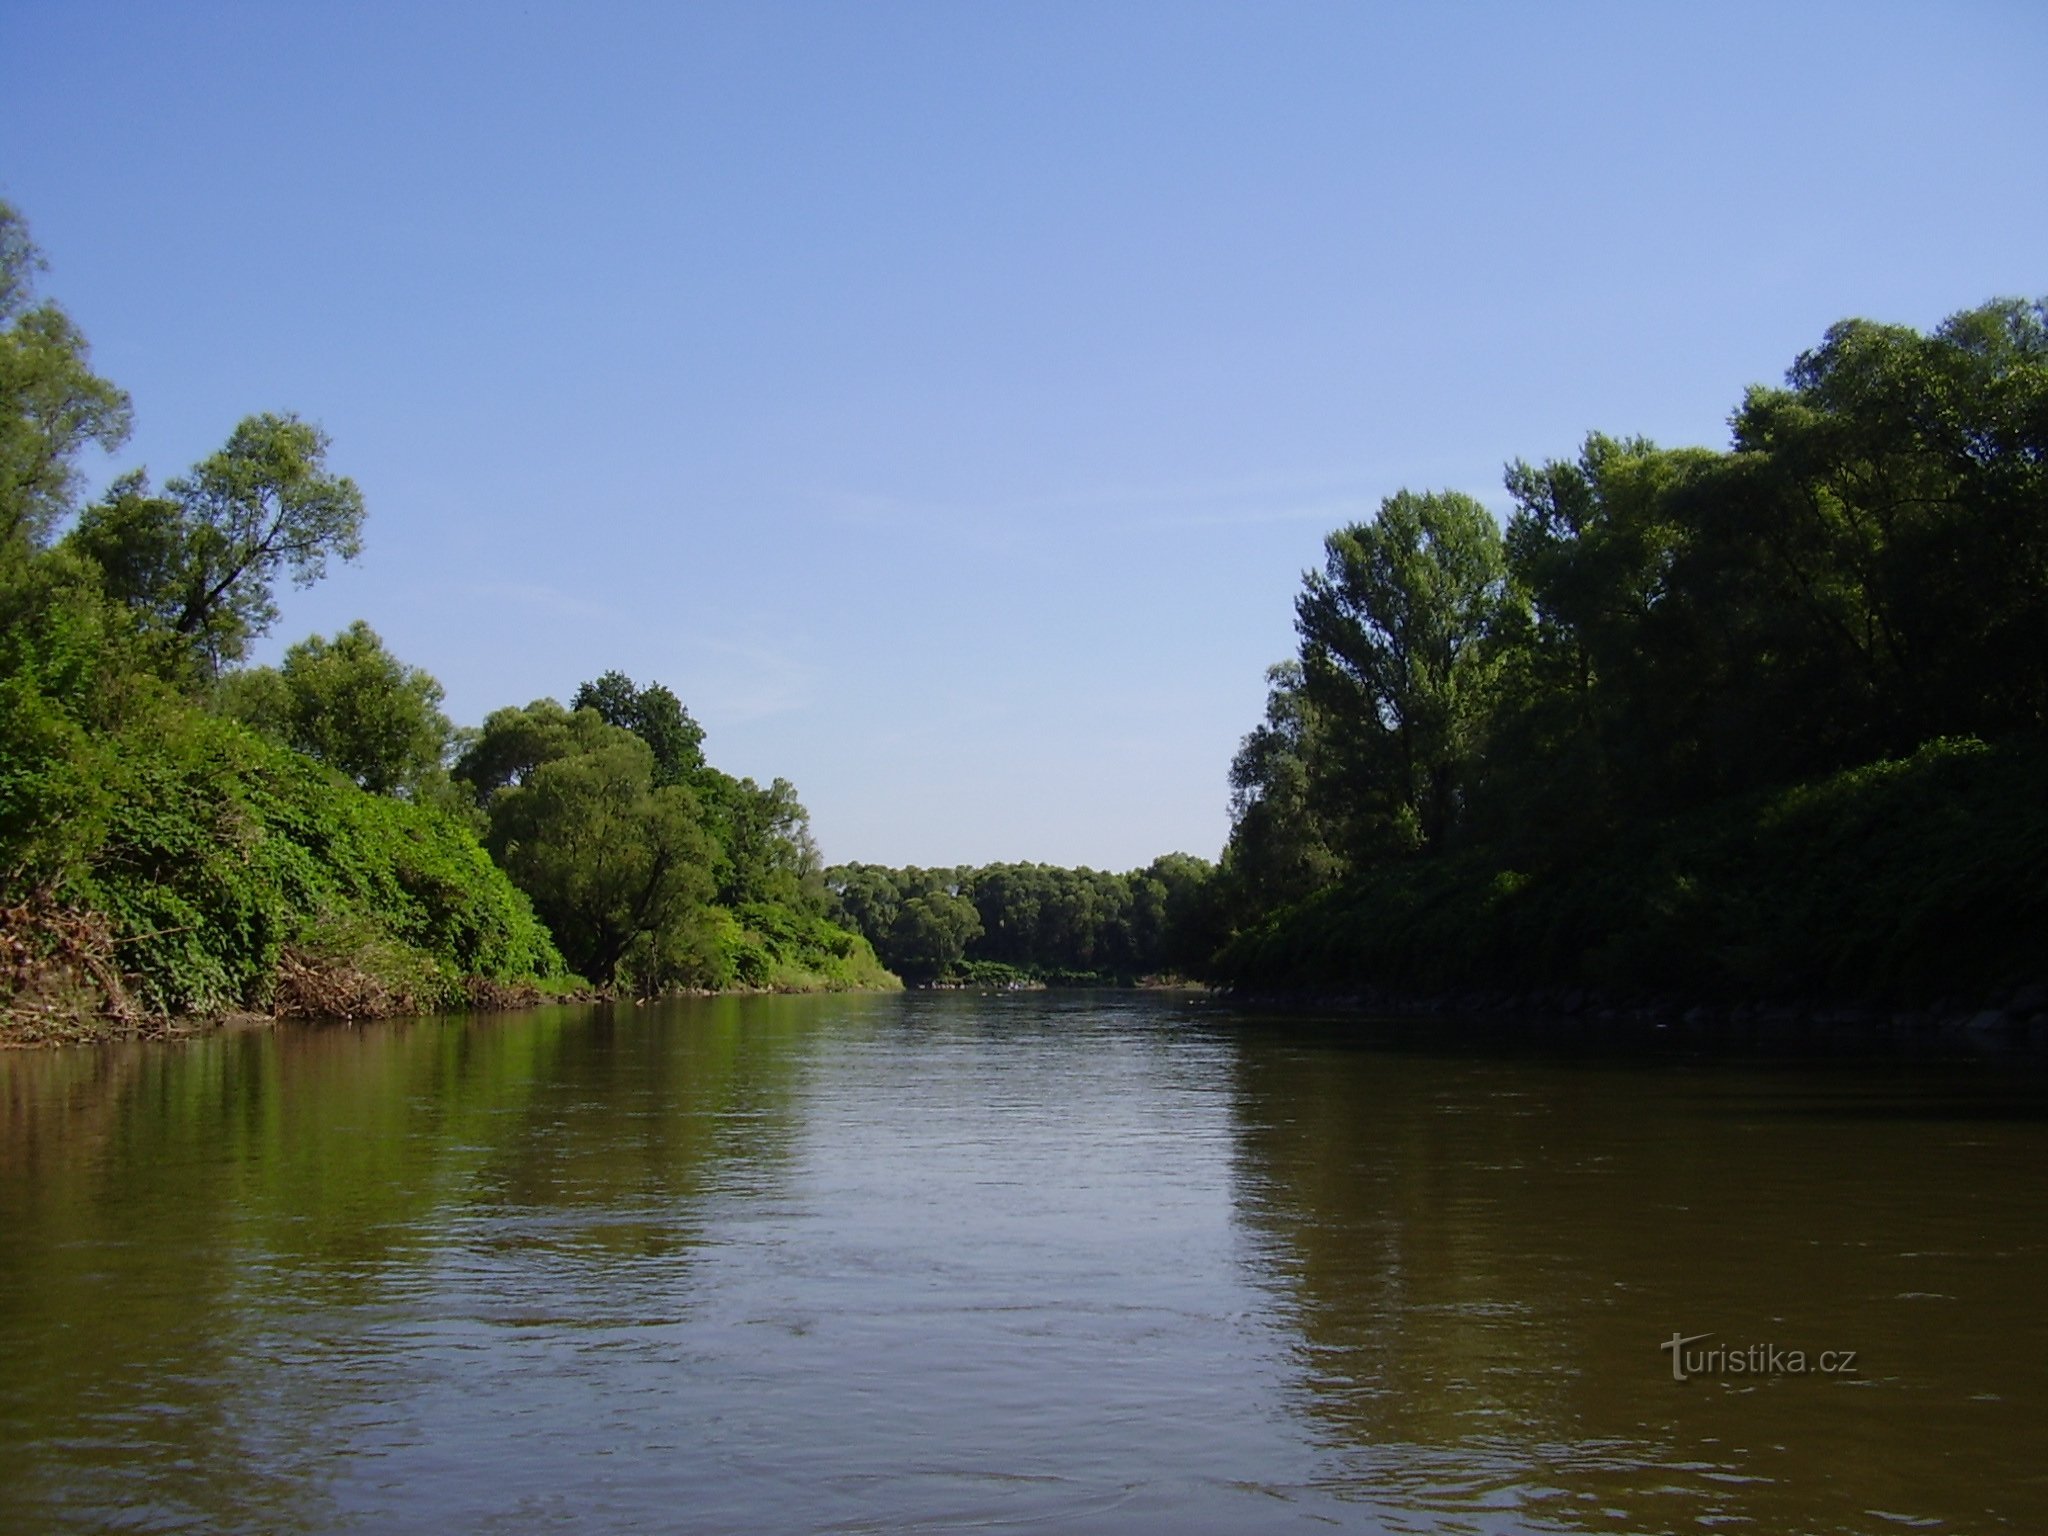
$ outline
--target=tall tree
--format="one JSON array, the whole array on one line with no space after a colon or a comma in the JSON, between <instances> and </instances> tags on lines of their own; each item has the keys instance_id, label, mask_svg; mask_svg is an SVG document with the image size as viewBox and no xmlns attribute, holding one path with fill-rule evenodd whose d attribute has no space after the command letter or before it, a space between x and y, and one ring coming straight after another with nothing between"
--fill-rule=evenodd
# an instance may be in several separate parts
<instances>
[{"instance_id":1,"label":"tall tree","mask_svg":"<svg viewBox=\"0 0 2048 1536\"><path fill-rule=\"evenodd\" d=\"M818 850L810 832L809 816L789 779L777 778L764 788L751 778L737 778L707 766L694 777L693 786L700 798L716 848L714 867L718 902L729 907L757 901L780 902L805 911L823 913L827 900Z\"/></svg>"},{"instance_id":2,"label":"tall tree","mask_svg":"<svg viewBox=\"0 0 2048 1536\"><path fill-rule=\"evenodd\" d=\"M1307 696L1301 663L1292 660L1269 668L1266 719L1244 738L1230 766L1231 828L1223 859L1223 897L1226 909L1243 918L1301 898L1342 875L1349 865L1336 845L1343 840L1316 791L1313 763L1328 751L1318 709Z\"/></svg>"},{"instance_id":3,"label":"tall tree","mask_svg":"<svg viewBox=\"0 0 2048 1536\"><path fill-rule=\"evenodd\" d=\"M243 656L250 640L267 632L277 616L274 585L283 576L302 588L321 579L332 556L351 561L360 553L364 502L354 481L326 470L327 434L294 416L265 414L244 419L221 449L155 495L140 473L118 480L102 503L85 511L69 542L107 571L108 590L180 638L202 670L212 675Z\"/></svg>"},{"instance_id":4,"label":"tall tree","mask_svg":"<svg viewBox=\"0 0 2048 1536\"><path fill-rule=\"evenodd\" d=\"M488 848L533 903L573 967L598 984L668 982L673 969L698 946L713 888L709 871L713 852L694 793L682 785L655 786L652 750L629 731L605 723L594 710L567 711L550 699L526 708L494 711L455 771L484 797L489 819ZM626 961L637 955L661 966L663 976L629 975Z\"/></svg>"},{"instance_id":5,"label":"tall tree","mask_svg":"<svg viewBox=\"0 0 2048 1536\"><path fill-rule=\"evenodd\" d=\"M1493 660L1489 647L1508 599L1500 531L1484 506L1456 492L1418 494L1404 491L1385 500L1374 520L1335 531L1325 542L1325 568L1308 573L1296 609L1305 694L1328 723L1330 751L1313 766L1318 797L1337 808L1353 858L1442 845L1457 821L1465 779L1491 700Z\"/></svg>"},{"instance_id":6,"label":"tall tree","mask_svg":"<svg viewBox=\"0 0 2048 1536\"><path fill-rule=\"evenodd\" d=\"M904 899L889 869L874 865L848 864L826 871L824 877L831 898L828 914L832 920L868 938L880 953Z\"/></svg>"},{"instance_id":7,"label":"tall tree","mask_svg":"<svg viewBox=\"0 0 2048 1536\"><path fill-rule=\"evenodd\" d=\"M613 670L580 685L571 702L571 710L590 708L609 724L631 731L649 746L654 756L657 785L690 783L704 768L704 729L692 718L672 691L659 683L640 688L621 671Z\"/></svg>"},{"instance_id":8,"label":"tall tree","mask_svg":"<svg viewBox=\"0 0 2048 1536\"><path fill-rule=\"evenodd\" d=\"M2003 734L2048 724L2048 301L2002 300L1952 316L1931 334L1863 321L1843 322L1793 364L1785 389L1752 389L1736 419L1736 450L1728 485L1707 494L1698 509L1713 535L1753 551L1754 582L1798 627L1798 641L1813 670L1861 698L1862 721L1844 720L1826 754L1903 750L1933 734Z\"/></svg>"},{"instance_id":9,"label":"tall tree","mask_svg":"<svg viewBox=\"0 0 2048 1536\"><path fill-rule=\"evenodd\" d=\"M1676 577L1696 531L1683 519L1679 491L1716 468L1723 456L1701 449L1663 450L1644 439L1620 439L1589 434L1576 460L1510 464L1504 480L1515 505L1505 537L1510 580L1521 600L1505 613L1504 680L1484 771L1491 833L1544 841L1588 835L1624 816L1667 805L1677 784L1694 780L1714 750L1709 701L1728 687L1712 617L1677 590Z\"/></svg>"},{"instance_id":10,"label":"tall tree","mask_svg":"<svg viewBox=\"0 0 2048 1536\"><path fill-rule=\"evenodd\" d=\"M927 978L938 975L963 958L971 941L981 933L981 922L974 906L962 897L936 889L903 901L890 929L887 959L889 967L910 978Z\"/></svg>"},{"instance_id":11,"label":"tall tree","mask_svg":"<svg viewBox=\"0 0 2048 1536\"><path fill-rule=\"evenodd\" d=\"M127 441L132 421L127 394L91 371L87 341L61 308L49 301L35 302L35 279L46 265L17 209L0 200L0 554L41 547L73 504L77 478L76 457L90 443L110 451Z\"/></svg>"}]
</instances>

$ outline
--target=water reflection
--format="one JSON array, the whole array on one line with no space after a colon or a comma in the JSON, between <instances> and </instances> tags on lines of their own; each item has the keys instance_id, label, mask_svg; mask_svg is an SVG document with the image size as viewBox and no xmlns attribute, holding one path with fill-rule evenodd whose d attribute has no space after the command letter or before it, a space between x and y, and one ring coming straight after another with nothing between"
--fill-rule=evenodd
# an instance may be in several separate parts
<instances>
[{"instance_id":1,"label":"water reflection","mask_svg":"<svg viewBox=\"0 0 2048 1536\"><path fill-rule=\"evenodd\" d=\"M0 1065L0 1515L33 1530L947 1530L1026 1522L1063 1530L1647 1531L1729 1522L1768 1530L1869 1531L1903 1518L1954 1531L2048 1528L2037 1450L2044 1409L2042 1120L2036 1083L1965 1063L1727 1064L1665 1056L1416 1048L1414 1038L1260 1021L1174 998L930 996L751 1000L215 1037L185 1045L16 1055ZM1855 1375L1671 1380L1661 1339L1859 1351Z\"/></svg>"},{"instance_id":2,"label":"water reflection","mask_svg":"<svg viewBox=\"0 0 2048 1536\"><path fill-rule=\"evenodd\" d=\"M1415 1512L1506 1529L1635 1530L1740 1522L1766 1529L1859 1532L1899 1519L1951 1530L2048 1528L2048 1493L2036 1468L2048 1385L2048 1339L2037 1311L2048 1247L2040 1196L2040 1087L1981 1064L1834 1063L1826 1074L1787 1061L1752 1067L1633 1052L1560 1058L1398 1048L1412 1036L1360 1045L1355 1027L1278 1027L1236 1057L1242 1132L1238 1187L1248 1223L1268 1238L1269 1273L1303 1340L1299 1408L1338 1465L1334 1481ZM1807 1375L1719 1372L1679 1385L1659 1344L1678 1332L1768 1365L1752 1344L1807 1351ZM1854 1374L1820 1374L1820 1350L1858 1350Z\"/></svg>"},{"instance_id":3,"label":"water reflection","mask_svg":"<svg viewBox=\"0 0 2048 1536\"><path fill-rule=\"evenodd\" d=\"M703 1007L685 1032L636 1016L561 1010L495 1020L217 1036L170 1051L144 1046L17 1056L7 1062L0 1140L0 1285L10 1302L0 1348L7 1439L44 1446L43 1456L0 1455L0 1508L42 1509L85 1526L314 1529L334 1524L332 1451L426 1438L421 1403L448 1360L513 1339L507 1371L530 1364L520 1338L557 1328L584 1342L679 1310L702 1201L727 1178L766 1189L790 1140L790 1056L777 1045L794 1021L746 1017L731 1003Z\"/></svg>"}]
</instances>

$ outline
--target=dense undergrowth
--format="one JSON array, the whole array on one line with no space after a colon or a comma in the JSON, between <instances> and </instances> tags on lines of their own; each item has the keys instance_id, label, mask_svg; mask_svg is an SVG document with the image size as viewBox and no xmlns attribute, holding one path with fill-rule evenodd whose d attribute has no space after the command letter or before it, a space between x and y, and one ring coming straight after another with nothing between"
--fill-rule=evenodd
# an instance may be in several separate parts
<instances>
[{"instance_id":1,"label":"dense undergrowth","mask_svg":"<svg viewBox=\"0 0 2048 1536\"><path fill-rule=\"evenodd\" d=\"M1750 796L1650 825L1549 864L1522 868L1484 849L1384 865L1318 892L1237 936L1217 960L1218 979L1241 989L1388 990L1413 994L1572 988L1729 1002L1816 999L1922 1004L1940 1000L1989 1000L2043 979L2048 867L2048 748L2039 742L1934 741L1903 760L1874 763L1794 788Z\"/></svg>"},{"instance_id":2,"label":"dense undergrowth","mask_svg":"<svg viewBox=\"0 0 2048 1536\"><path fill-rule=\"evenodd\" d=\"M320 764L188 702L149 669L149 640L99 597L82 565L49 555L8 574L0 614L0 862L10 893L9 962L0 997L20 1029L55 1028L87 1011L123 1019L290 1006L279 984L347 971L388 1010L451 1007L485 984L566 985L562 959L532 910L461 820L430 806L367 793Z\"/></svg>"},{"instance_id":3,"label":"dense undergrowth","mask_svg":"<svg viewBox=\"0 0 2048 1536\"><path fill-rule=\"evenodd\" d=\"M749 902L734 910L714 909L717 967L708 979L713 987L783 991L894 990L902 982L882 965L866 939L820 917L775 902Z\"/></svg>"},{"instance_id":4,"label":"dense undergrowth","mask_svg":"<svg viewBox=\"0 0 2048 1536\"><path fill-rule=\"evenodd\" d=\"M447 807L367 792L334 770L190 701L147 669L149 639L97 596L83 567L54 555L13 573L0 604L0 734L0 861L10 890L0 1000L14 1038L77 1038L94 1018L128 1025L241 1011L356 1017L511 1003L581 989L528 899L486 852L472 822ZM794 991L895 986L860 936L773 901L707 910L709 942L689 984Z\"/></svg>"}]
</instances>

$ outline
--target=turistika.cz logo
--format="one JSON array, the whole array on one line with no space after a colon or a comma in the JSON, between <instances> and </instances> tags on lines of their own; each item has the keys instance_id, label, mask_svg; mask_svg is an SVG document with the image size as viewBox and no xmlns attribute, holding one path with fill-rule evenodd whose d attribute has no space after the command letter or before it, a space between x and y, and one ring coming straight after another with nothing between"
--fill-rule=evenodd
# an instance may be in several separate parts
<instances>
[{"instance_id":1,"label":"turistika.cz logo","mask_svg":"<svg viewBox=\"0 0 2048 1536\"><path fill-rule=\"evenodd\" d=\"M1740 1347L1718 1345L1696 1349L1690 1347L1714 1336L1710 1332L1690 1336L1675 1332L1670 1339L1658 1345L1660 1352L1670 1352L1672 1380L1683 1383L1695 1376L1760 1376L1818 1374L1856 1374L1857 1350L1829 1350L1816 1353L1764 1343Z\"/></svg>"}]
</instances>

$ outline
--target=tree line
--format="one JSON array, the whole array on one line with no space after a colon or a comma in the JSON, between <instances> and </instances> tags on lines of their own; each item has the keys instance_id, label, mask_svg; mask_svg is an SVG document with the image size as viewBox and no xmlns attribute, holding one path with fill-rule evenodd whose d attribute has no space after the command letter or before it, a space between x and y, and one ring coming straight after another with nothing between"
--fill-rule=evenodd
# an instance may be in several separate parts
<instances>
[{"instance_id":1,"label":"tree line","mask_svg":"<svg viewBox=\"0 0 2048 1536\"><path fill-rule=\"evenodd\" d=\"M866 937L890 968L910 981L1032 982L1100 985L1196 974L1222 937L1210 861L1182 853L1161 856L1143 868L1123 873L1025 863L945 868L893 868L857 863L829 867L823 874L835 918Z\"/></svg>"},{"instance_id":2,"label":"tree line","mask_svg":"<svg viewBox=\"0 0 2048 1536\"><path fill-rule=\"evenodd\" d=\"M290 413L249 416L216 452L158 488L138 469L81 506L81 456L125 444L133 412L126 394L93 371L85 336L36 286L44 264L18 211L0 202L0 911L0 1005L18 1032L60 1033L94 1012L122 1017L273 1007L369 1012L442 1006L581 982L646 995L686 988L893 985L863 938L833 922L807 815L789 782L734 778L705 761L702 730L671 691L612 671L582 684L566 706L550 698L493 712L478 729L455 728L432 675L397 659L365 622L290 645L277 667L248 666L249 647L276 625L280 584L308 585L361 552L365 507L359 487L329 467L327 435Z\"/></svg>"},{"instance_id":3,"label":"tree line","mask_svg":"<svg viewBox=\"0 0 2048 1536\"><path fill-rule=\"evenodd\" d=\"M1328 978L1420 972L1373 936L1420 920L1427 903L1503 923L1494 960L1466 956L1473 975L1676 978L1716 937L1776 954L1772 940L1706 908L1737 893L1708 866L1748 862L1744 901L1786 886L1800 860L1829 860L1837 907L1858 878L1846 854L1786 839L1799 787L1837 784L1842 817L1920 775L1945 774L1955 845L1986 870L1982 842L2034 847L2038 793L2008 804L1969 787L2038 745L2048 718L2048 304L2007 299L1956 314L1930 333L1858 320L1834 325L1776 387L1752 387L1734 413L1732 445L1719 451L1592 434L1571 458L1508 465L1505 528L1471 497L1450 491L1396 493L1369 519L1331 532L1295 603L1298 654L1270 671L1267 710L1230 765L1233 821L1219 881L1239 942L1218 965L1222 975L1278 982L1306 965ZM1619 965L1600 949L1638 918L1565 914L1562 887L1598 868L1637 897L1688 911L1658 941L1670 954ZM1978 966L2015 971L2048 897L2038 873L2005 890L2007 958ZM1971 878L1920 848L1888 874L1910 887ZM1954 900L1916 936L1931 963L1961 919ZM1768 986L1770 968L1729 956L1720 974ZM1792 918L1806 938L1830 925L1825 911ZM1719 852L1674 852L1683 834ZM1409 951L1439 942L1416 930Z\"/></svg>"},{"instance_id":4,"label":"tree line","mask_svg":"<svg viewBox=\"0 0 2048 1536\"><path fill-rule=\"evenodd\" d=\"M1297 653L1270 670L1266 711L1229 764L1231 831L1217 863L1177 853L1124 873L1021 864L930 869L822 864L793 786L729 776L706 761L703 731L671 689L617 671L458 729L431 674L396 658L366 623L296 642L273 668L247 660L278 619L277 592L360 555L366 506L316 426L287 413L249 416L214 454L159 486L137 469L84 502L80 458L126 442L132 410L62 308L36 293L43 264L17 211L0 205L0 1001L13 1018L270 1006L321 973L355 978L326 998L429 1007L575 977L622 991L940 981L1116 981L1181 974L1242 986L1611 986L1940 992L2035 980L2048 896L2048 390L2048 304L2007 299L1957 314L1932 331L1848 320L1736 408L1727 449L1675 448L1595 432L1570 457L1507 466L1505 524L1463 493L1402 491L1328 538L1295 599Z\"/></svg>"}]
</instances>

